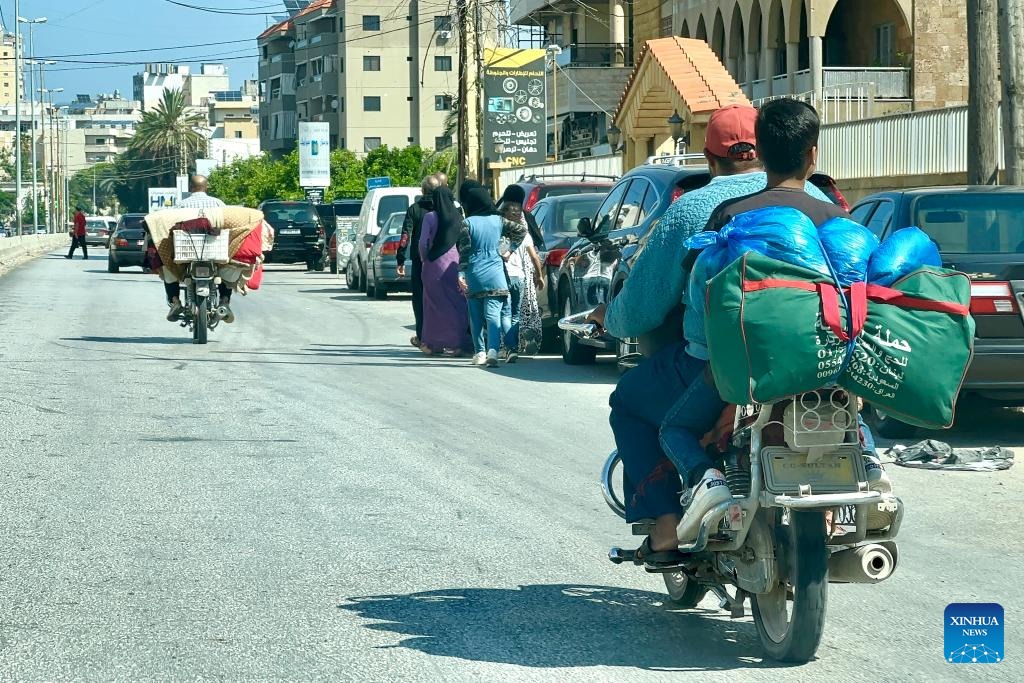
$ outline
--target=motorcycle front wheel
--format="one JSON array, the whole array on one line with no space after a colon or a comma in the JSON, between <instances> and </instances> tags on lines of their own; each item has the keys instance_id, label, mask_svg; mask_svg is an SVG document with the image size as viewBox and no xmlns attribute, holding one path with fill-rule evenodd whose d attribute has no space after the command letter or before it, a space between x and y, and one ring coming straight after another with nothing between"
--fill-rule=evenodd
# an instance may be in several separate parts
<instances>
[{"instance_id":1,"label":"motorcycle front wheel","mask_svg":"<svg viewBox=\"0 0 1024 683\"><path fill-rule=\"evenodd\" d=\"M207 305L207 297L203 296L195 296L196 314L193 323L193 344L206 344L208 333L208 320L209 311Z\"/></svg>"},{"instance_id":2,"label":"motorcycle front wheel","mask_svg":"<svg viewBox=\"0 0 1024 683\"><path fill-rule=\"evenodd\" d=\"M771 592L752 596L752 610L758 635L768 655L775 660L792 663L805 663L813 657L819 645L825 623L828 583L828 555L824 510L790 510L788 524L781 524L781 510L779 522L775 526L777 557L781 557L780 580Z\"/></svg>"}]
</instances>

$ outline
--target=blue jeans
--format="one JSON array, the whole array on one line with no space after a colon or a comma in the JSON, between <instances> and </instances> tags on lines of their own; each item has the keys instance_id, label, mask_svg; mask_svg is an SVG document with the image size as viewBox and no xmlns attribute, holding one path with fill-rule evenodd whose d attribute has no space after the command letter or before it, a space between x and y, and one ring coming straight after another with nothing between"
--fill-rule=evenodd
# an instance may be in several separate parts
<instances>
[{"instance_id":1,"label":"blue jeans","mask_svg":"<svg viewBox=\"0 0 1024 683\"><path fill-rule=\"evenodd\" d=\"M506 331L504 340L506 349L510 352L518 352L520 343L520 313L523 290L523 277L509 277L509 290L510 294L502 311L502 326Z\"/></svg>"},{"instance_id":2,"label":"blue jeans","mask_svg":"<svg viewBox=\"0 0 1024 683\"><path fill-rule=\"evenodd\" d=\"M471 331L471 335L474 347L474 353L480 353L485 351L484 331L486 325L486 350L498 351L505 331L503 326L502 313L503 307L507 305L508 297L489 296L482 298L469 298L468 303Z\"/></svg>"},{"instance_id":3,"label":"blue jeans","mask_svg":"<svg viewBox=\"0 0 1024 683\"><path fill-rule=\"evenodd\" d=\"M610 399L611 413L610 422L623 465L627 523L683 511L678 501L681 488L680 476L688 483L695 483L713 463L700 444L703 435L712 429L725 406L716 389L708 382L708 363L688 355L684 349L685 343L675 343L663 349L622 376Z\"/></svg>"}]
</instances>

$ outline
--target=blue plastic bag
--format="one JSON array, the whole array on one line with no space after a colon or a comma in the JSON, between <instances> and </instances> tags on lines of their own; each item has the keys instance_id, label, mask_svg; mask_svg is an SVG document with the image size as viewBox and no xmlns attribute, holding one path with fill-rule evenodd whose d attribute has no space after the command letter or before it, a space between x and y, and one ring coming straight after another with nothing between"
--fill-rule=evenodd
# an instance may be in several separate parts
<instances>
[{"instance_id":1,"label":"blue plastic bag","mask_svg":"<svg viewBox=\"0 0 1024 683\"><path fill-rule=\"evenodd\" d=\"M788 263L810 269L825 275L830 274L816 228L811 219L799 210L788 207L767 207L746 212L736 216L720 232L706 231L693 236L685 242L690 249L704 249L697 261L698 266L703 260L703 268L694 267L692 274L696 275L701 270L702 283L712 278L727 266L744 254L751 251Z\"/></svg>"},{"instance_id":2,"label":"blue plastic bag","mask_svg":"<svg viewBox=\"0 0 1024 683\"><path fill-rule=\"evenodd\" d=\"M869 263L872 255L879 246L879 240L869 229L847 218L836 217L829 220L818 228L818 233L827 256L835 272L835 276L841 287L847 287L856 282L866 281Z\"/></svg>"},{"instance_id":3,"label":"blue plastic bag","mask_svg":"<svg viewBox=\"0 0 1024 683\"><path fill-rule=\"evenodd\" d=\"M896 231L883 241L871 257L868 265L867 278L870 283L889 286L906 275L924 266L942 267L942 260L937 247L931 238L917 227L908 227Z\"/></svg>"}]
</instances>

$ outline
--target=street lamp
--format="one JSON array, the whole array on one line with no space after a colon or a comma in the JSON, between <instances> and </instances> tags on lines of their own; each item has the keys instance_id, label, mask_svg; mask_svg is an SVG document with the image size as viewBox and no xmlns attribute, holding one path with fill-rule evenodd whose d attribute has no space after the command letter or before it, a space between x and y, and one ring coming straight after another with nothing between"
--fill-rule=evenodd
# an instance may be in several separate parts
<instances>
[{"instance_id":1,"label":"street lamp","mask_svg":"<svg viewBox=\"0 0 1024 683\"><path fill-rule=\"evenodd\" d=\"M31 136L30 134L32 170L33 231L34 233L38 224L38 180L37 153L35 136L36 130L35 117L35 70L30 68L29 74L30 80L29 90L30 96ZM18 16L17 22L29 25L29 65L35 65L34 52L34 25L47 23L47 17L41 17L34 19L28 19Z\"/></svg>"},{"instance_id":2,"label":"street lamp","mask_svg":"<svg viewBox=\"0 0 1024 683\"><path fill-rule=\"evenodd\" d=\"M55 127L53 94L65 92L63 88L47 88L43 87L39 89L43 111L43 123L44 139L46 143L46 155L49 159L44 177L44 192L46 196L46 209L48 229L49 233L57 233L56 217L59 204L57 197L60 164L59 155L60 149L59 128ZM43 72L40 68L41 84L45 86L43 79ZM54 145L53 129L56 129L56 145ZM47 94L50 98L49 107L46 102Z\"/></svg>"},{"instance_id":3,"label":"street lamp","mask_svg":"<svg viewBox=\"0 0 1024 683\"><path fill-rule=\"evenodd\" d=\"M685 122L680 116L677 110L675 110L672 116L667 119L667 123L669 124L670 134L674 141L674 150L677 155L680 141L687 142L686 137L683 132L683 127Z\"/></svg>"}]
</instances>

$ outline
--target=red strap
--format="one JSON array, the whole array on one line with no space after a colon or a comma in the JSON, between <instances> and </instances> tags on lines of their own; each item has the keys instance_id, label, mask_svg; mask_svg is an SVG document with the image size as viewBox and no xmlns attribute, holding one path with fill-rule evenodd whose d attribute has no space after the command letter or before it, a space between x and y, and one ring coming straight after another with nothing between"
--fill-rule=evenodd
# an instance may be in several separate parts
<instances>
[{"instance_id":1,"label":"red strap","mask_svg":"<svg viewBox=\"0 0 1024 683\"><path fill-rule=\"evenodd\" d=\"M879 285L857 282L850 288L854 322L855 336L863 327L867 315L866 300L893 305L908 309L941 312L954 315L968 316L970 307L957 303L924 299L907 295L897 290ZM813 292L819 291L819 285L808 281L773 279L756 281L743 280L742 288L745 293L776 288L787 288ZM853 293L861 288L865 291L863 295ZM826 287L834 287L829 283L821 283Z\"/></svg>"},{"instance_id":2,"label":"red strap","mask_svg":"<svg viewBox=\"0 0 1024 683\"><path fill-rule=\"evenodd\" d=\"M855 282L850 287L848 299L850 307L850 313L852 321L852 336L855 338L860 335L863 330L867 317L867 286L865 282Z\"/></svg>"},{"instance_id":3,"label":"red strap","mask_svg":"<svg viewBox=\"0 0 1024 683\"><path fill-rule=\"evenodd\" d=\"M958 303L923 299L909 296L897 290L879 285L867 284L866 289L867 298L873 301L911 309L941 312L954 315L967 316L969 312L969 307Z\"/></svg>"},{"instance_id":4,"label":"red strap","mask_svg":"<svg viewBox=\"0 0 1024 683\"><path fill-rule=\"evenodd\" d=\"M841 322L837 288L828 283L817 283L817 290L822 303L822 313L823 321L841 341L849 341L850 337L842 326Z\"/></svg>"}]
</instances>

